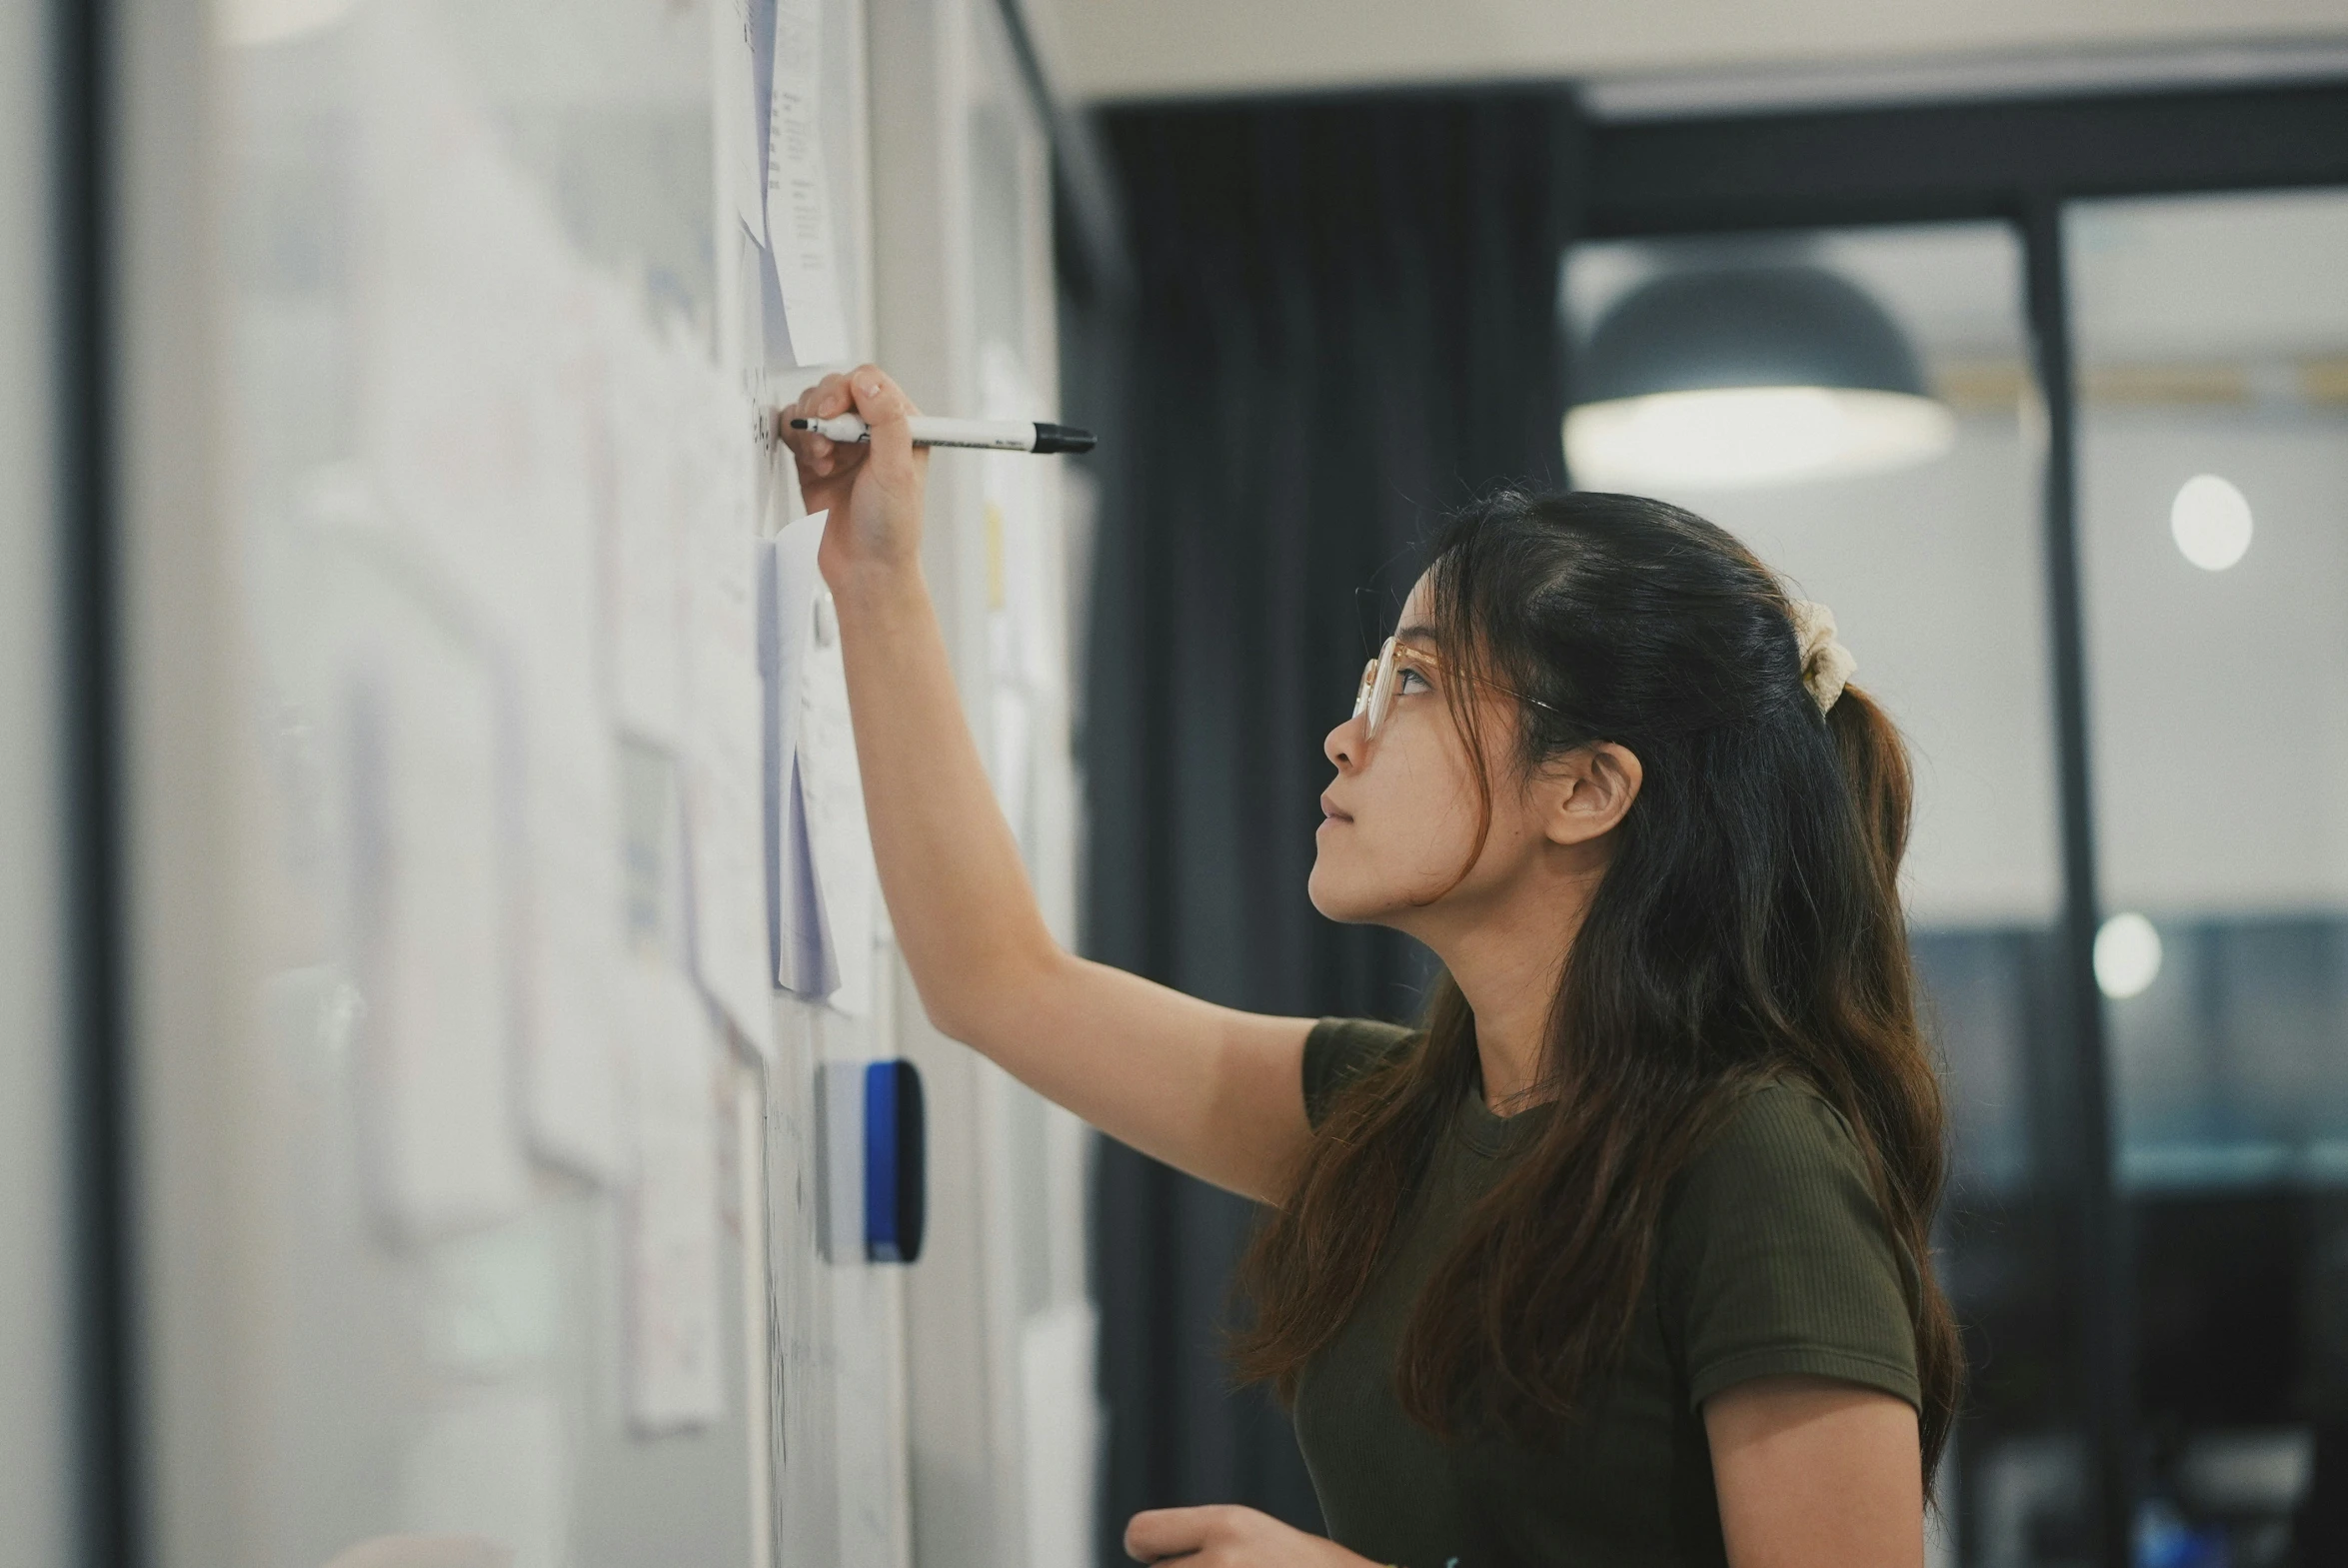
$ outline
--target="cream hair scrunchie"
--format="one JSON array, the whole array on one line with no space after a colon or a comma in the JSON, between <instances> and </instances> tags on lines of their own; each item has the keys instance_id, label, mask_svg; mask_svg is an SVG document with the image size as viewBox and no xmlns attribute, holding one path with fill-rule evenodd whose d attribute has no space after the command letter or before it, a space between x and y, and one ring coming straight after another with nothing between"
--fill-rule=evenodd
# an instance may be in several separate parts
<instances>
[{"instance_id":1,"label":"cream hair scrunchie","mask_svg":"<svg viewBox=\"0 0 2348 1568\"><path fill-rule=\"evenodd\" d=\"M1831 610L1823 604L1799 600L1790 602L1791 620L1798 641L1802 681L1822 715L1831 710L1857 667L1853 654L1836 639L1836 624Z\"/></svg>"}]
</instances>

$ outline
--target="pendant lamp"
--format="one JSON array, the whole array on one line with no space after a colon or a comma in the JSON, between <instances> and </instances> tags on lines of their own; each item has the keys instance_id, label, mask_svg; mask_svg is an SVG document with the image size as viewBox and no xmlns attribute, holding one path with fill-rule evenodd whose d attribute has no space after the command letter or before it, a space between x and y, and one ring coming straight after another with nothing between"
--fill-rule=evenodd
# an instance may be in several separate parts
<instances>
[{"instance_id":1,"label":"pendant lamp","mask_svg":"<svg viewBox=\"0 0 2348 1568\"><path fill-rule=\"evenodd\" d=\"M1636 288L1601 318L1577 366L1577 399L1565 418L1563 440L1573 483L1584 489L1746 489L1890 470L1922 462L1945 452L1954 440L1954 416L1927 392L1914 349L1880 305L1851 283L1817 266L1776 264L1672 273Z\"/></svg>"}]
</instances>

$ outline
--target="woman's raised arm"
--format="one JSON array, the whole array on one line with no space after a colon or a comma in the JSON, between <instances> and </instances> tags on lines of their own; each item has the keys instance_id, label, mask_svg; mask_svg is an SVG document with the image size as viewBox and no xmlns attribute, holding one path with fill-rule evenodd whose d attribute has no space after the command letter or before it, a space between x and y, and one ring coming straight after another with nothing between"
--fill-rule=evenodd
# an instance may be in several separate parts
<instances>
[{"instance_id":1,"label":"woman's raised arm","mask_svg":"<svg viewBox=\"0 0 2348 1568\"><path fill-rule=\"evenodd\" d=\"M1064 951L1049 933L969 732L919 558L928 453L913 448L906 425L914 406L885 374L869 365L813 387L786 415L833 417L854 409L872 429L869 448L787 430L808 509L830 511L818 562L838 610L859 763L881 882L900 945L929 1015L942 1031L979 1049L1029 1085L1115 1137L1204 1180L1263 1200L1281 1196L1308 1142L1301 1087L1301 1053L1310 1020L1265 1016L1217 1006Z\"/></svg>"}]
</instances>

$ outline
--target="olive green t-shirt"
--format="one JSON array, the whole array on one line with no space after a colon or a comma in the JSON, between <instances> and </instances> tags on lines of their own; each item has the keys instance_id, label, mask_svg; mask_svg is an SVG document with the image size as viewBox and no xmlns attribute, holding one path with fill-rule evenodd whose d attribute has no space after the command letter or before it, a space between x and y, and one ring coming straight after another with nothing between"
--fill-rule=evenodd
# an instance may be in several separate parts
<instances>
[{"instance_id":1,"label":"olive green t-shirt","mask_svg":"<svg viewBox=\"0 0 2348 1568\"><path fill-rule=\"evenodd\" d=\"M1554 1439L1529 1449L1495 1435L1442 1442L1404 1415L1393 1387L1397 1341L1423 1284L1448 1251L1460 1215L1537 1131L1541 1107L1501 1119L1474 1092L1466 1095L1351 1320L1306 1366L1296 1395L1295 1429L1333 1540L1373 1561L1410 1568L1655 1568L1725 1564L1702 1406L1711 1395L1752 1378L1801 1373L1848 1381L1918 1402L1914 1327L1921 1288L1912 1262L1886 1227L1847 1123L1805 1086L1782 1080L1752 1091L1675 1182L1659 1218L1651 1273L1620 1361L1585 1392L1579 1410ZM1393 1025L1328 1018L1309 1035L1303 1067L1306 1110L1316 1127L1344 1082L1422 1039Z\"/></svg>"}]
</instances>

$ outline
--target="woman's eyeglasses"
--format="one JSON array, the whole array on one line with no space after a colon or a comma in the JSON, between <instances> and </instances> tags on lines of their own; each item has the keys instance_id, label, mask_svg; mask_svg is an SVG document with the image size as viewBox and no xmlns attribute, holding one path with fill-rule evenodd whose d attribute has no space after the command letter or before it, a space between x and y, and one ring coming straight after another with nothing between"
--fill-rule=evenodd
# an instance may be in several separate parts
<instances>
[{"instance_id":1,"label":"woman's eyeglasses","mask_svg":"<svg viewBox=\"0 0 2348 1568\"><path fill-rule=\"evenodd\" d=\"M1367 716L1367 735L1373 741L1381 730L1403 681L1414 678L1425 685L1428 672L1442 667L1442 660L1430 650L1389 636L1383 643L1377 657L1365 665L1352 709L1354 717ZM1486 687L1534 707L1553 712L1548 705L1490 681L1482 681Z\"/></svg>"}]
</instances>

